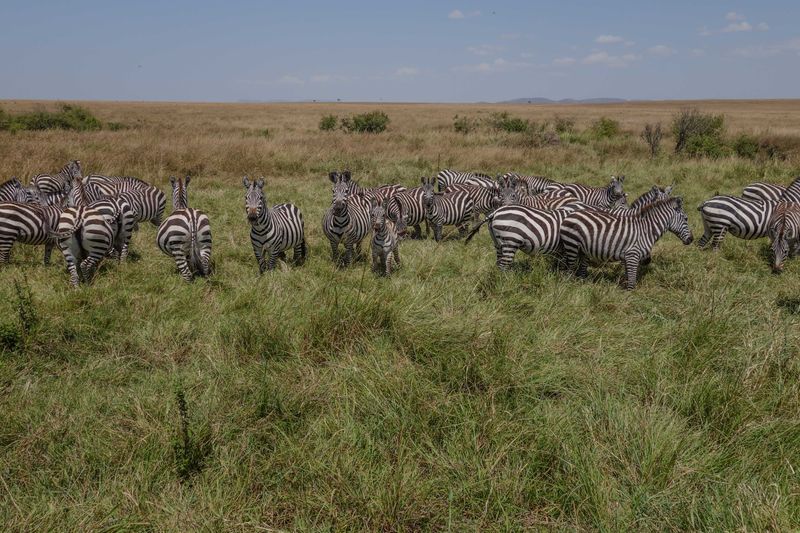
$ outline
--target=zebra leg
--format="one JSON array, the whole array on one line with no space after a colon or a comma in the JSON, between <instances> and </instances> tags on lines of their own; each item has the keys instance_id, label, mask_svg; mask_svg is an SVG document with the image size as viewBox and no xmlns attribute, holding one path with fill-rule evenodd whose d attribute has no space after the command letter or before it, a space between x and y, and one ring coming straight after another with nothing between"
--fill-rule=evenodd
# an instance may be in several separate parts
<instances>
[{"instance_id":1,"label":"zebra leg","mask_svg":"<svg viewBox=\"0 0 800 533\"><path fill-rule=\"evenodd\" d=\"M50 263L51 255L54 245L52 242L45 244L44 256L43 263L44 261L44 266L48 266ZM2 256L0 256L0 262L2 262Z\"/></svg>"},{"instance_id":2,"label":"zebra leg","mask_svg":"<svg viewBox=\"0 0 800 533\"><path fill-rule=\"evenodd\" d=\"M395 246L395 247L392 253L394 260L395 266L399 267L400 265L400 261L399 246Z\"/></svg>"},{"instance_id":3,"label":"zebra leg","mask_svg":"<svg viewBox=\"0 0 800 533\"><path fill-rule=\"evenodd\" d=\"M122 247L120 255L120 261L125 261L128 255L129 246L129 242L125 242L122 246Z\"/></svg>"},{"instance_id":4,"label":"zebra leg","mask_svg":"<svg viewBox=\"0 0 800 533\"><path fill-rule=\"evenodd\" d=\"M8 263L10 260L10 255L11 249L13 245L13 241L9 242L4 241L0 246L0 263Z\"/></svg>"},{"instance_id":5,"label":"zebra leg","mask_svg":"<svg viewBox=\"0 0 800 533\"><path fill-rule=\"evenodd\" d=\"M430 231L430 225L427 218L426 217L424 221L425 225L425 237L426 241L429 237Z\"/></svg>"},{"instance_id":6,"label":"zebra leg","mask_svg":"<svg viewBox=\"0 0 800 533\"><path fill-rule=\"evenodd\" d=\"M712 232L706 219L703 218L704 233L702 237L698 241L698 248L704 248L712 236Z\"/></svg>"},{"instance_id":7,"label":"zebra leg","mask_svg":"<svg viewBox=\"0 0 800 533\"><path fill-rule=\"evenodd\" d=\"M717 233L715 233L711 240L711 244L712 248L715 252L719 250L720 245L725 236L726 230L725 228L721 228Z\"/></svg>"},{"instance_id":8,"label":"zebra leg","mask_svg":"<svg viewBox=\"0 0 800 533\"><path fill-rule=\"evenodd\" d=\"M414 230L414 234L412 235L412 239L417 240L421 239L422 237L422 232L420 224L416 224L413 226Z\"/></svg>"},{"instance_id":9,"label":"zebra leg","mask_svg":"<svg viewBox=\"0 0 800 533\"><path fill-rule=\"evenodd\" d=\"M304 264L306 256L306 243L304 239L293 249L293 262L296 266L300 266Z\"/></svg>"},{"instance_id":10,"label":"zebra leg","mask_svg":"<svg viewBox=\"0 0 800 533\"><path fill-rule=\"evenodd\" d=\"M392 265L393 253L384 251L384 276L390 276L392 269Z\"/></svg>"},{"instance_id":11,"label":"zebra leg","mask_svg":"<svg viewBox=\"0 0 800 533\"><path fill-rule=\"evenodd\" d=\"M254 253L260 272L262 275L266 267L263 257L263 252L261 246L253 242L252 244Z\"/></svg>"},{"instance_id":12,"label":"zebra leg","mask_svg":"<svg viewBox=\"0 0 800 533\"><path fill-rule=\"evenodd\" d=\"M588 262L585 256L579 251L576 260L577 265L576 271L576 275L578 278L585 279L588 275Z\"/></svg>"},{"instance_id":13,"label":"zebra leg","mask_svg":"<svg viewBox=\"0 0 800 533\"><path fill-rule=\"evenodd\" d=\"M517 250L516 246L505 244L496 248L496 253L497 257L496 264L500 271L508 271L512 265L514 256Z\"/></svg>"},{"instance_id":14,"label":"zebra leg","mask_svg":"<svg viewBox=\"0 0 800 533\"><path fill-rule=\"evenodd\" d=\"M80 268L83 275L84 280L87 284L91 282L99 264L102 259L102 256L89 255L89 257L85 258L80 264Z\"/></svg>"},{"instance_id":15,"label":"zebra leg","mask_svg":"<svg viewBox=\"0 0 800 533\"><path fill-rule=\"evenodd\" d=\"M188 262L186 257L182 250L174 250L173 253L173 257L177 268L180 274L185 281L192 281L193 277L192 273L188 265Z\"/></svg>"},{"instance_id":16,"label":"zebra leg","mask_svg":"<svg viewBox=\"0 0 800 533\"><path fill-rule=\"evenodd\" d=\"M72 236L67 239L58 243L66 262L68 271L70 275L70 286L78 288L80 281L80 277L78 269L78 259L80 252L80 248L75 237Z\"/></svg>"},{"instance_id":17,"label":"zebra leg","mask_svg":"<svg viewBox=\"0 0 800 533\"><path fill-rule=\"evenodd\" d=\"M436 242L440 242L442 238L442 226L437 224L436 223L433 227L434 238Z\"/></svg>"},{"instance_id":18,"label":"zebra leg","mask_svg":"<svg viewBox=\"0 0 800 533\"><path fill-rule=\"evenodd\" d=\"M209 276L211 272L210 258L211 250L210 248L206 248L201 251L200 255L201 263L201 272L203 276Z\"/></svg>"},{"instance_id":19,"label":"zebra leg","mask_svg":"<svg viewBox=\"0 0 800 533\"><path fill-rule=\"evenodd\" d=\"M624 288L627 290L632 290L636 287L640 262L640 257L638 253L626 254L624 261L625 278L624 279Z\"/></svg>"},{"instance_id":20,"label":"zebra leg","mask_svg":"<svg viewBox=\"0 0 800 533\"><path fill-rule=\"evenodd\" d=\"M351 264L353 257L353 243L346 243L345 248L344 257L342 262L343 266L348 266Z\"/></svg>"},{"instance_id":21,"label":"zebra leg","mask_svg":"<svg viewBox=\"0 0 800 533\"><path fill-rule=\"evenodd\" d=\"M338 241L332 240L334 239L329 239L329 241L331 248L331 256L333 263L337 263L339 259L338 246Z\"/></svg>"},{"instance_id":22,"label":"zebra leg","mask_svg":"<svg viewBox=\"0 0 800 533\"><path fill-rule=\"evenodd\" d=\"M282 253L284 252L280 252L273 250L269 250L269 259L266 266L266 270L271 270L275 269L276 263L278 259L282 255L286 255Z\"/></svg>"}]
</instances>

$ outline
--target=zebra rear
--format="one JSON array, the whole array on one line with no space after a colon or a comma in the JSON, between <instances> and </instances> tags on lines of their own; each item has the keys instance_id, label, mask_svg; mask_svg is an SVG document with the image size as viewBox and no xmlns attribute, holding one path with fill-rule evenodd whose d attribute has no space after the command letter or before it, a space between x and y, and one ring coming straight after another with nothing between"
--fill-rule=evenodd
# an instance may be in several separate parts
<instances>
[{"instance_id":1,"label":"zebra rear","mask_svg":"<svg viewBox=\"0 0 800 533\"><path fill-rule=\"evenodd\" d=\"M212 240L210 222L208 216L202 211L188 207L188 197L186 188L190 182L188 175L185 182L175 178L170 178L173 190L173 211L160 225L156 237L156 241L161 251L173 258L182 277L187 281L191 281L195 275L209 276L211 268L210 262L211 258Z\"/></svg>"},{"instance_id":2,"label":"zebra rear","mask_svg":"<svg viewBox=\"0 0 800 533\"><path fill-rule=\"evenodd\" d=\"M705 201L698 208L704 225L704 234L698 242L699 247L703 248L710 242L714 250L718 249L727 232L738 238L749 240L766 237L769 230L769 221L777 205L775 201L752 200L731 196L719 195Z\"/></svg>"}]
</instances>

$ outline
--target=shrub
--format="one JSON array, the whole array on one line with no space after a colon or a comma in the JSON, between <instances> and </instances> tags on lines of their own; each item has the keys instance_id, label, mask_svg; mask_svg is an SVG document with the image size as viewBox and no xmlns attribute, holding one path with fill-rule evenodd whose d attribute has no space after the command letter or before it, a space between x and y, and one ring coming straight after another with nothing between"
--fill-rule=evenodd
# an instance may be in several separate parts
<instances>
[{"instance_id":1,"label":"shrub","mask_svg":"<svg viewBox=\"0 0 800 533\"><path fill-rule=\"evenodd\" d=\"M689 137L688 141L683 150L684 153L692 157L702 157L717 158L729 155L729 150L720 136L710 135L694 135Z\"/></svg>"},{"instance_id":2,"label":"shrub","mask_svg":"<svg viewBox=\"0 0 800 533\"><path fill-rule=\"evenodd\" d=\"M385 131L390 121L389 117L383 111L373 111L371 112L354 115L351 117L341 119L341 125L342 129L348 132L371 133L379 133Z\"/></svg>"},{"instance_id":3,"label":"shrub","mask_svg":"<svg viewBox=\"0 0 800 533\"><path fill-rule=\"evenodd\" d=\"M620 131L620 126L618 121L605 117L601 117L592 124L591 130L595 137L602 139L603 138L609 138L618 135Z\"/></svg>"},{"instance_id":4,"label":"shrub","mask_svg":"<svg viewBox=\"0 0 800 533\"><path fill-rule=\"evenodd\" d=\"M22 336L17 326L11 323L0 323L0 352L7 351L15 351L22 343Z\"/></svg>"},{"instance_id":5,"label":"shrub","mask_svg":"<svg viewBox=\"0 0 800 533\"><path fill-rule=\"evenodd\" d=\"M755 159L759 151L759 143L757 139L746 134L740 134L734 141L732 147L737 156L750 159Z\"/></svg>"},{"instance_id":6,"label":"shrub","mask_svg":"<svg viewBox=\"0 0 800 533\"><path fill-rule=\"evenodd\" d=\"M660 149L660 144L662 137L662 130L660 122L654 125L649 123L647 123L640 135L644 142L648 145L650 152L650 157L653 158L657 155Z\"/></svg>"},{"instance_id":7,"label":"shrub","mask_svg":"<svg viewBox=\"0 0 800 533\"><path fill-rule=\"evenodd\" d=\"M680 153L684 151L690 143L695 147L708 143L721 144L724 131L724 115L705 114L694 108L685 108L673 117L672 131L675 138L675 152ZM705 139L692 141L692 137L702 137Z\"/></svg>"},{"instance_id":8,"label":"shrub","mask_svg":"<svg viewBox=\"0 0 800 533\"><path fill-rule=\"evenodd\" d=\"M476 130L478 126L478 121L472 118L464 116L455 115L453 125L455 131L459 133L466 134L470 133Z\"/></svg>"},{"instance_id":9,"label":"shrub","mask_svg":"<svg viewBox=\"0 0 800 533\"><path fill-rule=\"evenodd\" d=\"M0 112L0 129L12 131L58 129L84 131L93 131L102 129L102 123L87 110L81 107L62 103L58 112L36 111L30 113L17 115L9 115L4 112Z\"/></svg>"},{"instance_id":10,"label":"shrub","mask_svg":"<svg viewBox=\"0 0 800 533\"><path fill-rule=\"evenodd\" d=\"M210 446L206 439L193 433L190 428L190 418L184 390L179 386L176 391L176 397L179 418L177 430L172 442L176 471L181 481L187 481L195 474L200 472L210 451Z\"/></svg>"},{"instance_id":11,"label":"shrub","mask_svg":"<svg viewBox=\"0 0 800 533\"><path fill-rule=\"evenodd\" d=\"M335 129L337 125L338 120L335 115L326 115L321 118L319 125L319 129L323 131L330 131Z\"/></svg>"},{"instance_id":12,"label":"shrub","mask_svg":"<svg viewBox=\"0 0 800 533\"><path fill-rule=\"evenodd\" d=\"M559 134L570 134L575 131L575 127L574 120L556 115L554 118L554 127L555 131Z\"/></svg>"},{"instance_id":13,"label":"shrub","mask_svg":"<svg viewBox=\"0 0 800 533\"><path fill-rule=\"evenodd\" d=\"M491 114L488 120L488 124L494 129L513 133L518 133L527 131L530 126L528 120L517 117L513 117L507 112L496 112Z\"/></svg>"}]
</instances>

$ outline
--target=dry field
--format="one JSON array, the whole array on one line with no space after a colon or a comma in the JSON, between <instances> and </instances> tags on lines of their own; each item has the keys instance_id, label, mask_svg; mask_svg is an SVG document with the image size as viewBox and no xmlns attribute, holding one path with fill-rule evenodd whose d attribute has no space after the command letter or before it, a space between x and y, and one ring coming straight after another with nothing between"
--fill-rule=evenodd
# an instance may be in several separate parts
<instances>
[{"instance_id":1,"label":"dry field","mask_svg":"<svg viewBox=\"0 0 800 533\"><path fill-rule=\"evenodd\" d=\"M125 130L89 132L0 132L0 179L58 170L70 159L81 159L85 173L136 175L167 190L169 176L191 174L190 203L211 215L215 274L187 285L155 245L155 228L146 225L133 238L133 261L118 265L107 260L92 285L72 291L58 251L50 268L41 266L41 249L15 247L11 264L0 267L0 333L18 328L19 300L14 282L30 289L38 324L17 347L0 345L0 521L7 530L364 530L651 529L784 530L800 528L800 263L790 261L782 277L770 274L767 242L726 239L719 254L682 246L672 234L661 239L636 291L619 290L620 266L595 267L586 282L551 272L545 259L517 256L518 269L501 275L485 230L472 242L402 242L403 267L390 279L375 278L364 261L344 270L333 268L319 222L330 201L329 170L349 168L362 185L396 182L409 186L445 167L495 174L511 170L598 185L621 173L632 197L656 184L672 184L685 201L696 239L703 231L695 206L716 192L735 193L754 180L788 183L800 168L800 101L710 101L568 106L380 104L281 104L81 103L104 122L120 122ZM645 122L669 123L673 114L686 105L724 115L729 137L741 132L778 139L787 147L785 159L692 159L674 156L667 136L661 156L651 160L638 134ZM284 267L260 277L250 246L240 178L265 176L269 202L294 201L304 213L311 257L303 268ZM481 117L503 110L538 123L564 117L575 120L577 134L558 146L530 147L516 135L483 130L465 135L453 131L453 115ZM387 132L375 135L322 132L317 127L323 114L343 115L380 108L392 119ZM600 141L582 133L601 115L620 121L623 134ZM54 103L0 102L9 114L54 107ZM186 399L187 415L181 417L178 396Z\"/></svg>"}]
</instances>

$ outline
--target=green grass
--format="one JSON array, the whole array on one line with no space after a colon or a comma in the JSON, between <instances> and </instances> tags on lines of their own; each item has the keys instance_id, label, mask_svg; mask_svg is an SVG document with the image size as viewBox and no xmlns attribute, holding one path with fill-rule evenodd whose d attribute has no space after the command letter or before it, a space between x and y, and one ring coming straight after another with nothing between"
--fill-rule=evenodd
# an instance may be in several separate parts
<instances>
[{"instance_id":1,"label":"green grass","mask_svg":"<svg viewBox=\"0 0 800 533\"><path fill-rule=\"evenodd\" d=\"M218 530L295 529L404 530L423 529L790 530L800 524L800 459L799 264L791 261L781 277L770 274L764 243L727 238L720 253L703 252L668 235L655 246L652 263L634 292L619 290L620 266L592 267L589 281L577 281L550 271L547 260L517 256L518 267L506 275L495 270L493 249L485 229L471 242L404 241L401 246L402 266L389 280L374 276L365 262L345 270L333 268L319 222L331 196L325 174L308 170L313 164L338 169L338 162L296 161L269 159L294 179L267 178L266 191L270 202L295 201L305 215L311 257L303 268L284 267L260 277L248 240L240 177L231 173L193 180L189 201L211 215L216 274L187 285L155 245L155 228L145 224L132 241L138 260L119 265L106 261L93 285L71 291L57 251L53 267L41 267L41 248L15 247L11 265L0 268L0 333L17 325L18 303L13 281L28 279L39 324L0 355L0 521L7 530ZM573 160L517 170L542 172L560 180L623 173L632 196L656 183L673 183L685 199L696 239L702 230L695 206L716 191L733 192L752 179L788 180L789 168L729 158L696 161L661 157L650 162L643 146L633 149L603 142L566 146ZM416 183L420 169L414 158L378 164L379 154L364 155L363 166L378 169L366 182ZM488 161L483 169L498 174L504 165ZM186 416L180 414L177 390L186 399Z\"/></svg>"}]
</instances>

